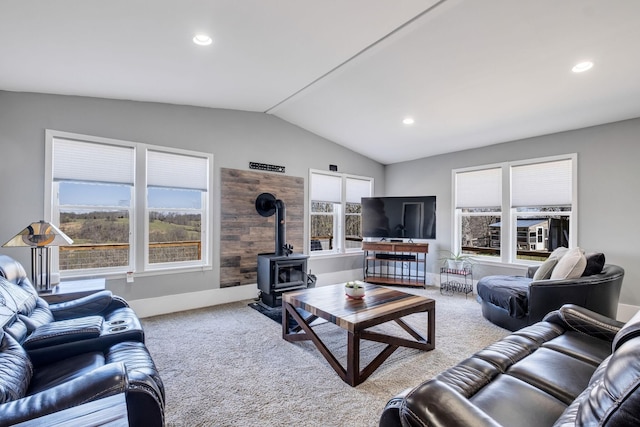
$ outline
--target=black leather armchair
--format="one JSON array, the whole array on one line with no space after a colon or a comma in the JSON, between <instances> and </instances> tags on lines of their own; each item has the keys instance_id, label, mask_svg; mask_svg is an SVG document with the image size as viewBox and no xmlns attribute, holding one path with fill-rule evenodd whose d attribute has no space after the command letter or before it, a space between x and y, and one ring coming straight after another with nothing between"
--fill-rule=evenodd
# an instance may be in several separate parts
<instances>
[{"instance_id":1,"label":"black leather armchair","mask_svg":"<svg viewBox=\"0 0 640 427\"><path fill-rule=\"evenodd\" d=\"M530 268L527 277L519 276L486 276L477 283L478 299L481 305L483 316L493 323L506 329L514 331L542 320L545 314L557 309L566 304L575 304L611 318L616 317L620 291L624 276L623 268L610 264L606 264L600 273L573 279L551 280L532 280L537 267Z\"/></svg>"}]
</instances>

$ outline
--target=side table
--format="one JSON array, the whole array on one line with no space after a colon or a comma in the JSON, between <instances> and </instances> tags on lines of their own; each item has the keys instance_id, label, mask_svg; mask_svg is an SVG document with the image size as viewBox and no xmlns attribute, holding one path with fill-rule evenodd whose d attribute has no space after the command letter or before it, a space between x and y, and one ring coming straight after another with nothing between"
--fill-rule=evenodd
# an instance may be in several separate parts
<instances>
[{"instance_id":1,"label":"side table","mask_svg":"<svg viewBox=\"0 0 640 427\"><path fill-rule=\"evenodd\" d=\"M101 291L105 289L106 279L104 278L95 278L91 279L87 279L63 281L60 283L52 287L51 291L38 292L40 297L41 297L49 303L57 303L75 299Z\"/></svg>"},{"instance_id":2,"label":"side table","mask_svg":"<svg viewBox=\"0 0 640 427\"><path fill-rule=\"evenodd\" d=\"M441 267L440 272L440 294L453 295L454 292L460 292L464 293L466 298L469 293L473 294L473 279L471 267L465 267L462 269L450 269L446 267Z\"/></svg>"}]
</instances>

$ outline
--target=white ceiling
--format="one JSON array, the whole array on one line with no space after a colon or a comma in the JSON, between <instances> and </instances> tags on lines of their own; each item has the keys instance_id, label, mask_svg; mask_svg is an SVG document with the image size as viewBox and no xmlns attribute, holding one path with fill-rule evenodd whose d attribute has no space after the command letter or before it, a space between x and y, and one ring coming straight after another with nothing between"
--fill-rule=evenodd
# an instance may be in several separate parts
<instances>
[{"instance_id":1,"label":"white ceiling","mask_svg":"<svg viewBox=\"0 0 640 427\"><path fill-rule=\"evenodd\" d=\"M0 0L0 90L65 94L267 112L385 164L631 118L640 117L640 0L261 0L32 0L26 1ZM195 45L190 40L196 32L206 32L216 40L208 48ZM573 64L588 59L596 63L590 71L578 75L571 72ZM405 116L413 116L415 124L408 127L401 122Z\"/></svg>"}]
</instances>

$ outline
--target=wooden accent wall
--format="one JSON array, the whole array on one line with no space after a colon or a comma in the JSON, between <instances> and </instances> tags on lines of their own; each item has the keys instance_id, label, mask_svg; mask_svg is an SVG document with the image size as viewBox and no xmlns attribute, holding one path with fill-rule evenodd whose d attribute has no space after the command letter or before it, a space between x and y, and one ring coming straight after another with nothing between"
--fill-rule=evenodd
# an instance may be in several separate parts
<instances>
[{"instance_id":1,"label":"wooden accent wall","mask_svg":"<svg viewBox=\"0 0 640 427\"><path fill-rule=\"evenodd\" d=\"M275 253L275 214L270 217L261 217L255 209L255 200L260 193L270 193L285 203L286 211L286 243L291 244L295 253L303 253L304 207L304 178L288 176L282 174L221 168L221 201L220 284L222 288L257 283L257 254L262 253Z\"/></svg>"}]
</instances>

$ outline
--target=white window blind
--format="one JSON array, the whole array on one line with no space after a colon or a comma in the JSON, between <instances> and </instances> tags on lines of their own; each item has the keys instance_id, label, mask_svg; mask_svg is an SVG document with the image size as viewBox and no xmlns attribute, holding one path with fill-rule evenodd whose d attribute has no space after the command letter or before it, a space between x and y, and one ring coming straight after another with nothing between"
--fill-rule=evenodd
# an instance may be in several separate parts
<instances>
[{"instance_id":1,"label":"white window blind","mask_svg":"<svg viewBox=\"0 0 640 427\"><path fill-rule=\"evenodd\" d=\"M311 176L311 192L310 196L311 200L328 202L341 203L342 185L342 178L341 176L313 173Z\"/></svg>"},{"instance_id":2,"label":"white window blind","mask_svg":"<svg viewBox=\"0 0 640 427\"><path fill-rule=\"evenodd\" d=\"M515 166L511 166L512 192L512 207L562 206L571 205L572 201L572 159Z\"/></svg>"},{"instance_id":3,"label":"white window blind","mask_svg":"<svg viewBox=\"0 0 640 427\"><path fill-rule=\"evenodd\" d=\"M455 177L456 181L456 200L455 202L456 208L479 208L500 207L502 203L502 185L501 168L487 169L456 173Z\"/></svg>"},{"instance_id":4,"label":"white window blind","mask_svg":"<svg viewBox=\"0 0 640 427\"><path fill-rule=\"evenodd\" d=\"M99 182L125 184L133 184L135 171L134 162L134 149L130 147L80 141L58 138L54 138L52 147L53 163L53 179L58 181L65 180Z\"/></svg>"},{"instance_id":5,"label":"white window blind","mask_svg":"<svg viewBox=\"0 0 640 427\"><path fill-rule=\"evenodd\" d=\"M205 191L208 189L208 158L177 154L150 150L149 149L147 157L147 186L171 188L190 189Z\"/></svg>"},{"instance_id":6,"label":"white window blind","mask_svg":"<svg viewBox=\"0 0 640 427\"><path fill-rule=\"evenodd\" d=\"M346 187L346 203L361 203L361 197L369 197L371 194L371 180L366 180L360 179L347 177L345 185Z\"/></svg>"}]
</instances>

